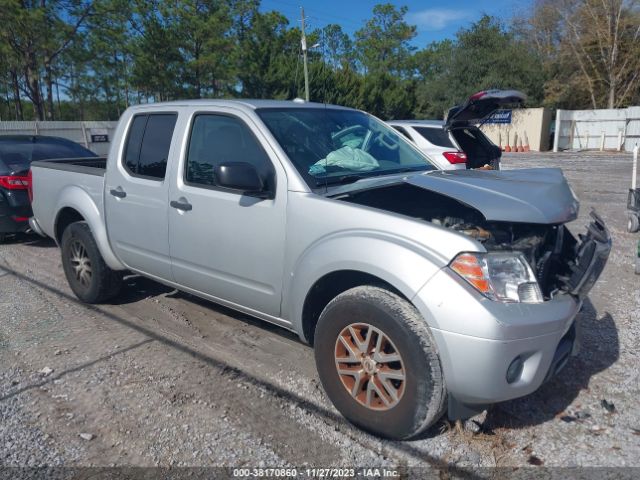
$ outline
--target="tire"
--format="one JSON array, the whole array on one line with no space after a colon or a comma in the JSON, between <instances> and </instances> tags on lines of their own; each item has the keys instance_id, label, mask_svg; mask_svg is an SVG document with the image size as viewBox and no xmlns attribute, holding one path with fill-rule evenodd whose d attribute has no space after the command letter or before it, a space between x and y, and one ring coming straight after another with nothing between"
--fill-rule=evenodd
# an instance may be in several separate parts
<instances>
[{"instance_id":1,"label":"tire","mask_svg":"<svg viewBox=\"0 0 640 480\"><path fill-rule=\"evenodd\" d=\"M81 301L92 304L104 302L118 294L122 281L122 275L112 270L107 266L102 257L87 222L76 222L69 225L63 233L61 243L62 263L65 275L72 290Z\"/></svg>"},{"instance_id":2,"label":"tire","mask_svg":"<svg viewBox=\"0 0 640 480\"><path fill-rule=\"evenodd\" d=\"M7 235L4 233L0 233L0 243L4 243L5 240Z\"/></svg>"},{"instance_id":3,"label":"tire","mask_svg":"<svg viewBox=\"0 0 640 480\"><path fill-rule=\"evenodd\" d=\"M444 414L446 403L446 391L440 361L433 338L425 321L408 301L385 289L372 286L359 286L346 291L335 298L325 307L316 326L314 347L317 370L324 389L335 406L345 418L360 428L382 437L392 439L407 439L417 436L436 422ZM369 379L359 381L359 388L355 385L357 377L338 373L338 365L342 372L349 370L365 372ZM376 356L374 349L381 335L384 355L371 362ZM370 345L360 350L353 339L367 340L371 331ZM353 352L360 354L363 350L372 354L356 361ZM393 358L394 353L399 354L400 361L380 360ZM387 400L375 392L375 387L383 391ZM358 349L348 350L347 345L354 346ZM395 389L395 398L389 391ZM398 380L403 373L405 380ZM359 392L352 396L352 390ZM388 372L393 372L391 380ZM348 362L339 362L340 358Z\"/></svg>"},{"instance_id":4,"label":"tire","mask_svg":"<svg viewBox=\"0 0 640 480\"><path fill-rule=\"evenodd\" d=\"M627 229L629 233L635 233L639 231L640 229L640 218L634 213L629 213L628 216L628 220Z\"/></svg>"}]
</instances>

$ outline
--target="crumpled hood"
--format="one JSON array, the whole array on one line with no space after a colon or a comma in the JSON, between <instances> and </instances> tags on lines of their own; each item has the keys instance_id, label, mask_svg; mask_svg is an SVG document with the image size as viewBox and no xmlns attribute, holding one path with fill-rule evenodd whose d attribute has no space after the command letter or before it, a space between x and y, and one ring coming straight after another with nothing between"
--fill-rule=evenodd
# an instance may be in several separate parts
<instances>
[{"instance_id":1,"label":"crumpled hood","mask_svg":"<svg viewBox=\"0 0 640 480\"><path fill-rule=\"evenodd\" d=\"M536 168L499 171L461 170L453 171L437 171L405 177L404 181L414 186L447 196L476 209L489 221L503 221L523 223L550 224L559 224L568 222L577 218L579 204L560 169L556 168Z\"/></svg>"}]
</instances>

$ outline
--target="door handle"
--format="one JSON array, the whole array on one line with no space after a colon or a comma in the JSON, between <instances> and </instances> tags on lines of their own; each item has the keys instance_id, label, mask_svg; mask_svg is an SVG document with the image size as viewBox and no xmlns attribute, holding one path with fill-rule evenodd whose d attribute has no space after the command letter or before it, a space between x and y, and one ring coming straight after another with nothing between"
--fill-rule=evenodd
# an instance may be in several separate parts
<instances>
[{"instance_id":1,"label":"door handle","mask_svg":"<svg viewBox=\"0 0 640 480\"><path fill-rule=\"evenodd\" d=\"M178 201L172 201L170 202L170 206L179 210L185 211L189 211L192 210L192 205L185 200L187 199L182 198Z\"/></svg>"},{"instance_id":2,"label":"door handle","mask_svg":"<svg viewBox=\"0 0 640 480\"><path fill-rule=\"evenodd\" d=\"M123 198L127 195L125 191L120 186L115 189L111 189L110 192L111 195L116 197L119 198Z\"/></svg>"}]
</instances>

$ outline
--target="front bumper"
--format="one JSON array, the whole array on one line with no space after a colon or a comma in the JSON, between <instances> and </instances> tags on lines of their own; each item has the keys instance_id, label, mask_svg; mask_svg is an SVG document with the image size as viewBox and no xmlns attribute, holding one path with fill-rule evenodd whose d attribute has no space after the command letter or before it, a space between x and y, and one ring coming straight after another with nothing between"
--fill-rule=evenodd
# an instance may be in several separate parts
<instances>
[{"instance_id":1,"label":"front bumper","mask_svg":"<svg viewBox=\"0 0 640 480\"><path fill-rule=\"evenodd\" d=\"M604 268L611 246L610 236L600 218L594 215L594 221L576 249L577 255L572 271L574 275L569 279L566 292L556 294L554 298L539 304L505 303L491 301L480 294L465 281L448 268L441 269L420 291L412 300L430 326L439 354L450 400L450 418L469 416L486 405L525 396L533 392L564 367L570 355L577 353L579 324L574 321L584 299ZM522 370L516 378L507 380L507 372L516 358L522 359Z\"/></svg>"}]
</instances>

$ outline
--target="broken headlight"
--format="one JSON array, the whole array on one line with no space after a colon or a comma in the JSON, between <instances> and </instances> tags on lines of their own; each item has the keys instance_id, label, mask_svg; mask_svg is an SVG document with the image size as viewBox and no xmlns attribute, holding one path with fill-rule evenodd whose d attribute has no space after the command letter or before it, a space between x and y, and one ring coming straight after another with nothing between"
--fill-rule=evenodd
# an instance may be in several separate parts
<instances>
[{"instance_id":1,"label":"broken headlight","mask_svg":"<svg viewBox=\"0 0 640 480\"><path fill-rule=\"evenodd\" d=\"M517 252L502 252L498 253L463 253L457 256L449 267L485 296L493 300L507 302L542 303L543 297L539 285L531 268L522 254Z\"/></svg>"}]
</instances>

